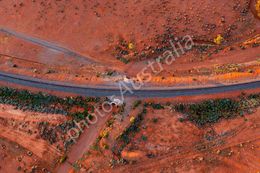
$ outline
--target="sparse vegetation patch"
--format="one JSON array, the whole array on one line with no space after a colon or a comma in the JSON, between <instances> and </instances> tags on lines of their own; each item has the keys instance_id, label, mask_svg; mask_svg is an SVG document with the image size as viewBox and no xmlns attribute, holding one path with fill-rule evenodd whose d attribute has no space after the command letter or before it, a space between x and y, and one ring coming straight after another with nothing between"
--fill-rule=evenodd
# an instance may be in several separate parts
<instances>
[{"instance_id":1,"label":"sparse vegetation patch","mask_svg":"<svg viewBox=\"0 0 260 173\"><path fill-rule=\"evenodd\" d=\"M146 109L143 109L143 111L137 115L137 117L132 120L130 126L122 132L122 134L118 137L116 142L112 149L112 150L115 155L119 156L120 154L127 145L128 144L129 144L131 140L135 134L135 133L139 131L139 128L146 112L147 112Z\"/></svg>"},{"instance_id":2,"label":"sparse vegetation patch","mask_svg":"<svg viewBox=\"0 0 260 173\"><path fill-rule=\"evenodd\" d=\"M0 104L8 104L13 106L17 109L19 109L25 111L32 111L44 113L57 114L69 115L72 116L77 119L81 119L87 116L89 116L88 111L92 111L93 107L87 103L92 102L96 103L100 101L100 98L85 97L67 97L63 98L47 94L41 92L37 93L33 93L26 90L18 90L10 88L5 87L1 87L0 90ZM71 109L75 106L85 109L84 110L83 112L72 112Z\"/></svg>"},{"instance_id":3,"label":"sparse vegetation patch","mask_svg":"<svg viewBox=\"0 0 260 173\"><path fill-rule=\"evenodd\" d=\"M218 122L221 118L228 119L238 116L242 116L246 113L251 113L252 109L258 107L260 104L260 94L255 94L253 95L245 96L241 96L239 100L231 99L222 99L208 100L200 103L188 104L187 105L183 104L176 105L175 108L178 111L188 115L187 119L195 123L200 126L202 126L208 123L213 123Z\"/></svg>"}]
</instances>

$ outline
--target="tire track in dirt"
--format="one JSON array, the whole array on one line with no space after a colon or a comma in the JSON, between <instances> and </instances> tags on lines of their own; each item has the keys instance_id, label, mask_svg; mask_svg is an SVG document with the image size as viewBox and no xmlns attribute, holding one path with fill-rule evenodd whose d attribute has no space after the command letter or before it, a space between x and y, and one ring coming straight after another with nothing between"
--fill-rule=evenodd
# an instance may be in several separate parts
<instances>
[{"instance_id":1,"label":"tire track in dirt","mask_svg":"<svg viewBox=\"0 0 260 173\"><path fill-rule=\"evenodd\" d=\"M188 159L192 159L203 155L203 152L200 153L188 148L186 150L180 154L177 152L165 155L166 156L157 157L153 160L147 160L142 162L138 162L138 165L133 165L122 167L117 169L116 168L114 172L119 172L117 173L126 172L124 173L131 171L129 172L143 171L145 170L149 172L155 165L160 165L160 167L167 164L171 161L175 162L181 160ZM208 150L222 150L239 145L241 143L245 143L249 141L251 142L256 141L260 141L260 138L254 139L256 138L251 139L249 138L242 141L221 147L211 148Z\"/></svg>"},{"instance_id":2,"label":"tire track in dirt","mask_svg":"<svg viewBox=\"0 0 260 173\"><path fill-rule=\"evenodd\" d=\"M110 115L106 115L106 116L98 119L97 123L84 130L76 144L72 146L69 153L68 154L68 158L66 162L61 165L57 168L57 173L62 173L69 172L69 171L72 167L73 162L74 163L81 158L84 154L84 153L88 151L91 146L97 138L101 129L103 128L108 119L109 119Z\"/></svg>"},{"instance_id":3,"label":"tire track in dirt","mask_svg":"<svg viewBox=\"0 0 260 173\"><path fill-rule=\"evenodd\" d=\"M23 147L24 148L32 152L38 157L42 159L51 166L53 166L56 164L49 162L56 159L62 154L56 149L56 148L50 145L46 142L44 140L38 139L37 140L33 137L27 135L21 132L16 131L12 129L10 129L1 125L0 124L0 128L1 134L0 132L0 137L16 143Z\"/></svg>"},{"instance_id":4,"label":"tire track in dirt","mask_svg":"<svg viewBox=\"0 0 260 173\"><path fill-rule=\"evenodd\" d=\"M21 33L19 33L10 29L5 28L1 27L0 28L0 32L7 34L25 41L32 43L36 45L50 49L61 53L65 55L67 55L75 58L81 62L88 63L88 64L92 63L96 63L95 62L94 60L82 55L81 54L67 48L61 46L56 43L55 43L38 38L34 37Z\"/></svg>"},{"instance_id":5,"label":"tire track in dirt","mask_svg":"<svg viewBox=\"0 0 260 173\"><path fill-rule=\"evenodd\" d=\"M181 150L172 152L167 152L169 153L150 159L145 159L145 160L140 162L139 161L137 165L130 165L122 167L119 168L114 171L117 172L127 172L128 169L132 172L143 170L143 171L147 170L148 171L154 167L154 165L159 165L161 166L166 164L170 161L176 161L186 159L188 159L201 156L205 151L203 150L198 151L195 146L189 146L191 147L186 147ZM247 136L247 138L243 140L235 142L229 142L223 145L217 146L218 141L230 141L231 138L233 138L241 133L245 132L246 129L250 128L250 126L248 126L244 123L241 124L236 127L238 128L231 129L228 134L213 141L209 142L205 142L200 145L202 145L207 147L205 150L209 151L222 150L232 147L237 146L242 143L252 142L259 141L260 137L259 138L251 137L254 136L260 136L260 132L251 136Z\"/></svg>"}]
</instances>

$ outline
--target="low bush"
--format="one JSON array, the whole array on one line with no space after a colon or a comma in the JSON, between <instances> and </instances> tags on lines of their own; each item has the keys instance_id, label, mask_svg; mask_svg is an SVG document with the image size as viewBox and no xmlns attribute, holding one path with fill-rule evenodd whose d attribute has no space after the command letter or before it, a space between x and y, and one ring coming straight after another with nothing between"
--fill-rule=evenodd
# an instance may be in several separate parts
<instances>
[{"instance_id":1,"label":"low bush","mask_svg":"<svg viewBox=\"0 0 260 173\"><path fill-rule=\"evenodd\" d=\"M138 101L135 101L133 105L133 109L135 109L143 102L140 100L136 100Z\"/></svg>"},{"instance_id":2,"label":"low bush","mask_svg":"<svg viewBox=\"0 0 260 173\"><path fill-rule=\"evenodd\" d=\"M126 145L130 143L131 139L135 134L137 132L140 130L140 126L145 114L146 114L146 109L145 109L140 113L139 113L135 119L131 122L130 126L123 131L121 135L117 138L117 142L115 144L112 148L113 153L117 155L120 155L121 151L125 148Z\"/></svg>"},{"instance_id":3,"label":"low bush","mask_svg":"<svg viewBox=\"0 0 260 173\"><path fill-rule=\"evenodd\" d=\"M157 110L161 109L165 109L163 108L165 107L160 104L152 103L150 104L153 109L159 109Z\"/></svg>"},{"instance_id":4,"label":"low bush","mask_svg":"<svg viewBox=\"0 0 260 173\"><path fill-rule=\"evenodd\" d=\"M232 118L245 112L260 105L260 94L256 94L254 95L250 95L247 97L241 97L240 100L226 99L222 99L208 100L200 103L192 104L184 105L186 104L179 104L175 106L175 110L179 112L184 113L188 115L188 119L194 122L198 125L202 126L208 123L214 123L218 121L218 120L222 118L227 119Z\"/></svg>"},{"instance_id":5,"label":"low bush","mask_svg":"<svg viewBox=\"0 0 260 173\"><path fill-rule=\"evenodd\" d=\"M100 98L88 97L84 98L80 96L76 97L67 97L63 98L47 94L41 93L43 92L33 93L26 90L18 90L6 87L0 87L0 104L8 104L13 106L17 109L19 109L25 111L29 110L30 111L45 113L54 114L58 114L69 115L79 120L87 117L88 115L91 120L91 116L88 112L89 110L93 111L94 107L88 104L88 102L92 102L96 103L100 101ZM70 109L74 106L84 108L85 112L76 112L72 113Z\"/></svg>"}]
</instances>

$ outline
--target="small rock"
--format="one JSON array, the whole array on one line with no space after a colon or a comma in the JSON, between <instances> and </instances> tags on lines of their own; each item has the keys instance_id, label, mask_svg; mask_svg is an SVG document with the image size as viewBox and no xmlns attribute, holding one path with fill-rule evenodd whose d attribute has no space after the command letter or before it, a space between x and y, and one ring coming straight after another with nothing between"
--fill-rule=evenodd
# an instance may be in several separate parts
<instances>
[{"instance_id":1,"label":"small rock","mask_svg":"<svg viewBox=\"0 0 260 173\"><path fill-rule=\"evenodd\" d=\"M23 160L21 159L23 158L19 157L17 158L18 162L21 162Z\"/></svg>"},{"instance_id":2,"label":"small rock","mask_svg":"<svg viewBox=\"0 0 260 173\"><path fill-rule=\"evenodd\" d=\"M205 159L202 157L198 157L199 162L200 161L203 161Z\"/></svg>"},{"instance_id":3,"label":"small rock","mask_svg":"<svg viewBox=\"0 0 260 173\"><path fill-rule=\"evenodd\" d=\"M37 69L33 69L33 73L37 73L39 71Z\"/></svg>"},{"instance_id":4,"label":"small rock","mask_svg":"<svg viewBox=\"0 0 260 173\"><path fill-rule=\"evenodd\" d=\"M221 22L224 23L225 23L225 17L223 15L221 18Z\"/></svg>"},{"instance_id":5,"label":"small rock","mask_svg":"<svg viewBox=\"0 0 260 173\"><path fill-rule=\"evenodd\" d=\"M30 151L28 151L27 154L28 156L32 156L33 153Z\"/></svg>"},{"instance_id":6,"label":"small rock","mask_svg":"<svg viewBox=\"0 0 260 173\"><path fill-rule=\"evenodd\" d=\"M219 154L222 152L219 150L218 149L216 153Z\"/></svg>"}]
</instances>

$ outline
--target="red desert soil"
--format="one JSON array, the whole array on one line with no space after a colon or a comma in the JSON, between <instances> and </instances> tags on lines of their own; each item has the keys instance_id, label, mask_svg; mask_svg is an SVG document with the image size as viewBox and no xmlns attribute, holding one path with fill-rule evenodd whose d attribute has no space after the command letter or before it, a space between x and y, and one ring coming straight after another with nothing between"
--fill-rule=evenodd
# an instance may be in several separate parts
<instances>
[{"instance_id":1,"label":"red desert soil","mask_svg":"<svg viewBox=\"0 0 260 173\"><path fill-rule=\"evenodd\" d=\"M57 131L56 142L51 144L49 140L42 138L45 133L40 127L39 124L44 124L48 127L54 127L67 122L66 116L62 115L48 114L17 110L12 106L4 105L0 104L0 144L1 148L0 153L0 172L6 172L10 173L22 171L28 172L33 171L39 171L43 172L52 171L56 168L57 162L64 153L64 148L63 144L60 139L61 136Z\"/></svg>"},{"instance_id":2,"label":"red desert soil","mask_svg":"<svg viewBox=\"0 0 260 173\"><path fill-rule=\"evenodd\" d=\"M9 119L22 121L27 122L25 121L36 122L47 122L53 124L58 124L66 121L66 120L63 115L48 115L40 113L26 112L20 110L16 110L11 106L5 105L1 105L0 103L0 117L5 119Z\"/></svg>"},{"instance_id":3,"label":"red desert soil","mask_svg":"<svg viewBox=\"0 0 260 173\"><path fill-rule=\"evenodd\" d=\"M180 39L186 35L191 35L196 45L193 50L187 52L170 65L163 64L163 72L152 77L151 83L157 85L204 84L210 84L259 79L260 37L260 22L254 9L255 0L224 0L220 1L210 0L143 0L129 1L77 0L41 1L37 0L11 1L0 1L0 28L21 33L32 39L37 38L41 41L45 40L73 51L96 63L88 63L82 59L20 39L12 35L0 31L0 65L1 71L9 72L53 80L95 85L103 83L110 84L115 81L122 80L119 75L125 75L134 79L137 72L146 67L149 61L163 54L162 50L169 49L169 41L176 38ZM204 128L200 128L189 122L179 123L179 114L170 109L156 111L149 109L141 130L134 139L123 151L123 156L131 161L131 165L121 166L111 169L111 145L115 139L131 121L143 109L139 107L123 117L116 119L110 117L105 126L106 119L102 119L97 127L85 131L78 144L73 147L66 163L73 162L83 154L88 157L77 162L88 168L92 166L93 171L100 172L199 172L203 171L208 172L259 172L259 146L260 110L244 117L221 122ZM53 127L68 120L60 115L37 114L15 110L11 107L0 105L0 172L11 172L35 170L46 172L46 168L52 170L57 166L56 161L63 152L55 149L63 144L60 140L55 146L39 138L38 123L46 122ZM105 137L100 140L100 146L92 147L100 147L103 153L94 150L91 156L87 151L99 133ZM174 102L181 102L204 100L203 96L177 98ZM224 38L221 44L215 44L214 40L219 34ZM207 98L226 97L225 93L220 95L206 96ZM65 164L61 166L61 171L70 169ZM110 120L114 122L115 127L110 126ZM122 60L131 60L125 65ZM106 131L110 132L109 136L105 138ZM152 101L161 101L156 98ZM228 96L234 97L233 93ZM158 119L155 124L154 118ZM208 137L213 140L208 141Z\"/></svg>"},{"instance_id":4,"label":"red desert soil","mask_svg":"<svg viewBox=\"0 0 260 173\"><path fill-rule=\"evenodd\" d=\"M7 127L0 126L1 134L0 133L1 138L4 138L14 142L27 149L31 151L37 156L40 158L43 158L43 160L48 162L55 159L56 157L60 155L60 153L58 153L56 149L51 146L46 142L42 140L38 139L36 141L34 137L30 137L24 134L11 129L5 128Z\"/></svg>"},{"instance_id":5,"label":"red desert soil","mask_svg":"<svg viewBox=\"0 0 260 173\"><path fill-rule=\"evenodd\" d=\"M108 130L109 134L108 138L102 138L98 144L99 148L93 149L86 153L83 159L81 159L76 163L79 167L76 172L84 171L101 172L142 172L146 173L167 172L235 172L241 173L246 172L260 172L260 153L259 149L260 145L259 137L260 119L260 109L255 109L252 114L227 120L222 120L215 124L199 127L192 123L187 121L183 122L179 120L183 115L176 112L169 106L162 110L156 110L149 108L140 126L140 130L136 132L135 136L131 141L124 149L121 156L130 162L126 165L119 163L112 165L118 161L113 161L114 157L112 151L113 144L122 131L120 123L115 120L114 124L110 128L106 127L103 131ZM214 95L200 96L192 98L188 101L188 98L184 99L172 101L172 103L176 102L193 102L200 101L207 98L216 98ZM131 111L130 115L122 122L129 122L129 118L136 115L140 110ZM232 94L226 95L219 95L217 98L232 97L238 94ZM149 99L149 102L154 101L157 103L171 100L156 100ZM101 146L108 144L109 148L105 149Z\"/></svg>"},{"instance_id":6,"label":"red desert soil","mask_svg":"<svg viewBox=\"0 0 260 173\"><path fill-rule=\"evenodd\" d=\"M0 27L13 30L30 36L56 43L98 62L98 64L89 65L82 61L50 49L38 46L7 34L1 33L1 40L0 49L1 53L12 57L2 65L1 69L42 78L83 83L93 84L111 80L106 73L115 70L119 72L112 75L125 74L130 77L135 77L137 72L147 65L147 59L151 59L163 53L157 51L174 36L180 38L186 35L192 36L196 44L200 45L190 52L187 52L171 65L164 65L164 72L157 77L163 78L162 84L177 84L181 81L187 84L198 84L191 79L204 75L215 75L213 66L227 64L242 64L259 60L259 47L241 49L240 44L260 33L259 21L250 10L250 6L255 3L248 0L226 0L222 1L200 0L151 1L147 0L129 2L123 1L106 2L102 1L84 1L79 0L73 1L28 1L22 2L0 1ZM129 64L125 65L116 58L118 53L116 48L122 46L122 42L131 45L125 58L133 60ZM219 34L223 35L224 40L222 45L214 45L213 40ZM238 74L242 79L249 78L255 78L255 76L245 76ZM198 79L201 83L219 79L217 77L206 81ZM183 76L191 76L186 80L177 80ZM138 60L141 55L146 55L142 61ZM248 69L254 72L259 66ZM18 68L12 68L12 64L18 64ZM220 83L227 79L221 76ZM171 81L173 76L177 77L176 81ZM233 51L223 51L226 47ZM150 81L156 84L158 79ZM23 63L21 59L26 59Z\"/></svg>"},{"instance_id":7,"label":"red desert soil","mask_svg":"<svg viewBox=\"0 0 260 173\"><path fill-rule=\"evenodd\" d=\"M68 154L68 158L66 162L68 162L58 167L57 172L60 173L69 172L67 171L71 169L71 165L68 165L68 163L71 163L70 164L75 162L82 157L83 157L83 154L88 151L91 146L96 139L99 134L99 132L105 124L110 116L108 115L104 116L106 117L100 118L99 118L96 124L92 126L88 129L85 129L83 133L80 137L75 145L73 146Z\"/></svg>"},{"instance_id":8,"label":"red desert soil","mask_svg":"<svg viewBox=\"0 0 260 173\"><path fill-rule=\"evenodd\" d=\"M252 115L250 115L245 118L240 118L233 120L223 121L211 127L200 129L190 123L180 123L178 120L178 114L172 113L170 115L168 110L166 111L152 112L147 118L144 123L147 129L141 131L134 141L138 141L142 134L148 137L148 142L137 142L130 145L129 148L134 148L141 151L146 154L150 153L155 154L155 158L147 159L147 157L138 157L133 160L138 160L137 164L133 164L122 168L117 169L113 172L133 172L137 171L144 172L158 172L162 171L167 172L199 172L203 171L210 172L237 172L255 172L259 171L260 167L259 159L260 155L259 149L260 145L259 136L259 122L260 108ZM153 124L151 119L156 117L158 120L158 124ZM210 142L206 139L208 136L214 138Z\"/></svg>"}]
</instances>

